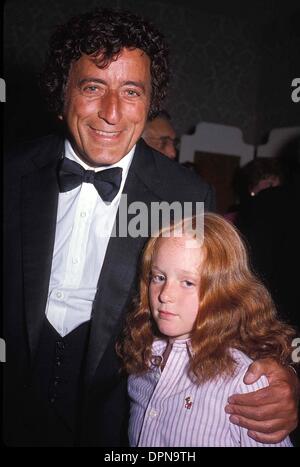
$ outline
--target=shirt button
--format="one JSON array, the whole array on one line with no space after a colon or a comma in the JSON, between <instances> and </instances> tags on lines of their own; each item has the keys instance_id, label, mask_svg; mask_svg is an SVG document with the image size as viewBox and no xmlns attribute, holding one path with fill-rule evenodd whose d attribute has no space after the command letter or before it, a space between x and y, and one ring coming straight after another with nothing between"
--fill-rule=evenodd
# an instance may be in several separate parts
<instances>
[{"instance_id":1,"label":"shirt button","mask_svg":"<svg viewBox=\"0 0 300 467\"><path fill-rule=\"evenodd\" d=\"M79 262L78 258L73 258L72 261L73 264L77 264Z\"/></svg>"},{"instance_id":2,"label":"shirt button","mask_svg":"<svg viewBox=\"0 0 300 467\"><path fill-rule=\"evenodd\" d=\"M63 293L59 291L56 293L56 297L59 299L63 298Z\"/></svg>"},{"instance_id":3,"label":"shirt button","mask_svg":"<svg viewBox=\"0 0 300 467\"><path fill-rule=\"evenodd\" d=\"M80 215L82 218L86 217L86 212L84 211L83 210L80 214Z\"/></svg>"},{"instance_id":4,"label":"shirt button","mask_svg":"<svg viewBox=\"0 0 300 467\"><path fill-rule=\"evenodd\" d=\"M58 341L57 340L56 345L59 350L63 350L65 347L65 346L64 342L60 341Z\"/></svg>"},{"instance_id":5,"label":"shirt button","mask_svg":"<svg viewBox=\"0 0 300 467\"><path fill-rule=\"evenodd\" d=\"M158 414L156 410L152 409L151 409L149 413L149 416L152 417L156 417Z\"/></svg>"}]
</instances>

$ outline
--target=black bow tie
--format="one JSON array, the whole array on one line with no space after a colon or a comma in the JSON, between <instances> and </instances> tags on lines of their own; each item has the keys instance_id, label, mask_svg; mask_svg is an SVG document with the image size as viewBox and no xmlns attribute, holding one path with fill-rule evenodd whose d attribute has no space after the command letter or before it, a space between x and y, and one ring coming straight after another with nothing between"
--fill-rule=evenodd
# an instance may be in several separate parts
<instances>
[{"instance_id":1,"label":"black bow tie","mask_svg":"<svg viewBox=\"0 0 300 467\"><path fill-rule=\"evenodd\" d=\"M60 192L66 192L75 188L84 182L94 184L95 187L103 200L111 202L117 194L119 190L122 178L122 167L115 167L96 172L92 170L86 170L79 164L67 158L63 158L60 162L58 168L58 180Z\"/></svg>"}]
</instances>

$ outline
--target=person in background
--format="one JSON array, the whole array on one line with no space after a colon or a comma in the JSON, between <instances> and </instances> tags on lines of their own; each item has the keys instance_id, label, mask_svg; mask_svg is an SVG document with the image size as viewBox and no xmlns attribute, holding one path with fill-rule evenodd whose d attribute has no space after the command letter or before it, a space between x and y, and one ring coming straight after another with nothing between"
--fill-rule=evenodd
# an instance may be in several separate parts
<instances>
[{"instance_id":1,"label":"person in background","mask_svg":"<svg viewBox=\"0 0 300 467\"><path fill-rule=\"evenodd\" d=\"M252 160L242 167L237 170L232 181L233 190L237 199L237 203L230 207L223 217L235 224L237 221L239 213L244 207L251 203L251 199L263 190L279 186L282 184L284 177L283 171L279 160L275 158L259 157Z\"/></svg>"},{"instance_id":2,"label":"person in background","mask_svg":"<svg viewBox=\"0 0 300 467\"><path fill-rule=\"evenodd\" d=\"M238 214L236 225L242 234L249 247L251 263L256 272L268 288L275 303L280 319L296 327L300 334L300 316L299 305L300 301L299 280L300 246L300 230L298 218L300 195L300 137L294 137L280 151L277 160L280 165L280 178L283 182L276 186L261 190L254 196L250 196L247 202L242 205ZM295 445L300 447L300 428L298 427L290 436ZM299 376L300 376L299 366L295 366Z\"/></svg>"},{"instance_id":3,"label":"person in background","mask_svg":"<svg viewBox=\"0 0 300 467\"><path fill-rule=\"evenodd\" d=\"M293 139L282 148L277 158L259 158L244 167L245 181L244 186L248 186L248 193L240 207L236 222L237 226L247 241L250 248L251 260L256 271L265 282L271 292L281 318L286 320L300 329L300 315L298 311L298 305L300 298L297 285L298 275L298 266L300 258L299 243L300 232L296 216L300 197L299 187L300 173L300 137Z\"/></svg>"},{"instance_id":4,"label":"person in background","mask_svg":"<svg viewBox=\"0 0 300 467\"><path fill-rule=\"evenodd\" d=\"M204 233L200 231L203 225L194 218L181 221L170 228L162 230L147 242L142 259L139 295L135 301L135 309L128 315L124 333L117 346L125 369L129 375L128 390L131 402L129 429L130 446L146 447L202 447L274 446L271 444L261 444L250 437L245 429L231 424L225 410L228 398L232 391L243 393L261 390L269 385L265 376L248 386L242 381L248 366L254 359L272 357L286 365L290 363L295 330L277 319L275 307L266 288L250 271L246 249L236 229L220 216L207 212L204 216ZM276 446L292 446L288 437Z\"/></svg>"},{"instance_id":5,"label":"person in background","mask_svg":"<svg viewBox=\"0 0 300 467\"><path fill-rule=\"evenodd\" d=\"M251 161L241 168L236 179L236 187L240 198L257 195L262 190L278 186L282 184L283 180L283 172L282 167L278 158L259 157Z\"/></svg>"},{"instance_id":6,"label":"person in background","mask_svg":"<svg viewBox=\"0 0 300 467\"><path fill-rule=\"evenodd\" d=\"M165 155L169 158L175 160L177 156L179 140L176 135L176 133L172 125L170 116L165 110L161 110L154 119L148 119L142 137L148 145Z\"/></svg>"}]
</instances>

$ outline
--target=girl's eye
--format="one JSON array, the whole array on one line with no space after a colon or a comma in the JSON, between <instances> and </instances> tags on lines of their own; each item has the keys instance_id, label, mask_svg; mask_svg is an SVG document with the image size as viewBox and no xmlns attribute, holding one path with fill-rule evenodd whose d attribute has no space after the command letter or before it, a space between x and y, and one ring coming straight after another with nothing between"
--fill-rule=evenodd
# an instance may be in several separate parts
<instances>
[{"instance_id":1,"label":"girl's eye","mask_svg":"<svg viewBox=\"0 0 300 467\"><path fill-rule=\"evenodd\" d=\"M186 287L190 288L191 287L195 285L194 283L188 280L184 280L186 281L183 281Z\"/></svg>"},{"instance_id":2,"label":"girl's eye","mask_svg":"<svg viewBox=\"0 0 300 467\"><path fill-rule=\"evenodd\" d=\"M159 283L163 281L164 280L164 276L163 275L155 274L151 276L151 281L155 283Z\"/></svg>"}]
</instances>

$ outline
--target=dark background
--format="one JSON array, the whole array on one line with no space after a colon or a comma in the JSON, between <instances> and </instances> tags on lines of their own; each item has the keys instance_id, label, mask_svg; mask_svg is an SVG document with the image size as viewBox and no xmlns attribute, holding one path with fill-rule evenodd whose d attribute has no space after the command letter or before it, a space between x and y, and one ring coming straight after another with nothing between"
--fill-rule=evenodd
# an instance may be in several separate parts
<instances>
[{"instance_id":1,"label":"dark background","mask_svg":"<svg viewBox=\"0 0 300 467\"><path fill-rule=\"evenodd\" d=\"M237 126L241 128L246 142L252 144L260 144L272 128L300 124L300 106L291 101L291 79L300 76L299 63L300 37L300 8L297 1L262 1L240 2L229 0L225 1L161 0L91 0L87 3L81 0L6 0L4 10L4 76L7 86L7 101L5 105L5 142L9 144L22 140L49 133L53 127L53 121L47 112L37 84L37 76L43 62L48 39L55 25L63 22L72 15L97 6L124 7L151 19L165 34L171 48L172 84L166 106L171 114L176 129L180 135L189 132L200 120Z\"/></svg>"}]
</instances>

